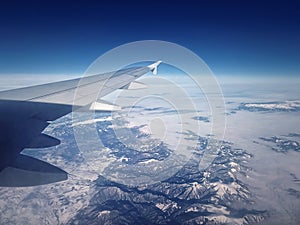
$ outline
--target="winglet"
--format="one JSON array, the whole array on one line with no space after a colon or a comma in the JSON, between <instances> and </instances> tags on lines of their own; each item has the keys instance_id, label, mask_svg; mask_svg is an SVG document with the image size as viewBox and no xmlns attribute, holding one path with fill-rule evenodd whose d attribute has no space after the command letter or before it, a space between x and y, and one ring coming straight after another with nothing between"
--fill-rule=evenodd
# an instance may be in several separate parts
<instances>
[{"instance_id":1,"label":"winglet","mask_svg":"<svg viewBox=\"0 0 300 225\"><path fill-rule=\"evenodd\" d=\"M160 63L161 65L162 61L158 61L154 63L148 66L147 66L153 73L155 76L157 73L157 69Z\"/></svg>"}]
</instances>

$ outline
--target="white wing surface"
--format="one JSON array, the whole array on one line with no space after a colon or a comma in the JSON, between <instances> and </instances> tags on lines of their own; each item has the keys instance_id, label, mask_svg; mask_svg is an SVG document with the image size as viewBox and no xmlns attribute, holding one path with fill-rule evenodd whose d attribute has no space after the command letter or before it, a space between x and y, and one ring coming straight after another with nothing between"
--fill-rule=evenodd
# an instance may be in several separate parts
<instances>
[{"instance_id":1,"label":"white wing surface","mask_svg":"<svg viewBox=\"0 0 300 225\"><path fill-rule=\"evenodd\" d=\"M23 149L28 148L40 148L58 145L60 141L41 132L49 125L49 121L55 120L69 113L73 110L83 108L92 110L109 111L118 110L119 107L103 101L101 98L118 89L125 88L134 88L143 87L143 84L134 81L151 70L156 75L158 66L161 62L159 61L148 66L142 67L135 67L108 73L94 75L82 78L28 87L0 92L0 186L29 186L45 184L59 181L67 179L67 173L59 168L42 161L20 154Z\"/></svg>"}]
</instances>

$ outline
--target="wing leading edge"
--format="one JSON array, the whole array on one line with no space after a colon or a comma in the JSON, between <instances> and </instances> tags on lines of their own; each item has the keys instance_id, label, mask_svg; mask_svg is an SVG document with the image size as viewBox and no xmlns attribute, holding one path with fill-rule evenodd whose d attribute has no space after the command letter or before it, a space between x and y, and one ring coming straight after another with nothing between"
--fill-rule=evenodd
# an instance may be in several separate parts
<instances>
[{"instance_id":1,"label":"wing leading edge","mask_svg":"<svg viewBox=\"0 0 300 225\"><path fill-rule=\"evenodd\" d=\"M48 126L50 121L53 121L69 113L74 109L87 108L90 110L108 111L121 110L118 106L112 104L101 100L101 98L118 89L132 89L143 88L146 86L134 80L151 71L155 74L157 73L157 68L161 61L158 61L148 66L142 67L134 67L104 74L94 75L82 78L46 84L0 92L0 186L31 186L56 182L67 179L67 173L59 168L42 161L20 154L23 149L28 148L40 148L58 145L60 141L41 132Z\"/></svg>"}]
</instances>

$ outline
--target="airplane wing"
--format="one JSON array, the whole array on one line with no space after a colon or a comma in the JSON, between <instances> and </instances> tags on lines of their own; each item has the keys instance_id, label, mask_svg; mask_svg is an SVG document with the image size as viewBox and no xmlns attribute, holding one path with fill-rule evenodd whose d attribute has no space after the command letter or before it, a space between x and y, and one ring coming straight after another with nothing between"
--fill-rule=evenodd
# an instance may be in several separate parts
<instances>
[{"instance_id":1,"label":"airplane wing","mask_svg":"<svg viewBox=\"0 0 300 225\"><path fill-rule=\"evenodd\" d=\"M28 148L41 148L54 146L60 144L60 140L42 133L49 123L77 109L104 111L108 111L119 110L118 106L106 102L100 99L113 91L121 88L132 89L144 87L141 83L134 81L138 78L151 71L155 74L157 73L157 68L161 61L158 61L148 66L140 67L134 67L104 74L99 74L81 78L29 87L5 91L0 92L0 186L31 186L51 183L67 179L67 173L59 168L34 158L20 154L23 149Z\"/></svg>"}]
</instances>

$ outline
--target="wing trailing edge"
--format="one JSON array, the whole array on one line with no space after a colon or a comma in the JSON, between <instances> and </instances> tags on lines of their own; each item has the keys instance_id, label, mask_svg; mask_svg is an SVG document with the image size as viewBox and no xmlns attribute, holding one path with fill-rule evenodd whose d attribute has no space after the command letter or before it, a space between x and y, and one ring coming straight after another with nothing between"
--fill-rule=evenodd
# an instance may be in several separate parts
<instances>
[{"instance_id":1,"label":"wing trailing edge","mask_svg":"<svg viewBox=\"0 0 300 225\"><path fill-rule=\"evenodd\" d=\"M143 83L136 81L134 81L130 83L121 88L121 89L130 90L134 90L143 89L148 88L146 87L148 86Z\"/></svg>"}]
</instances>

